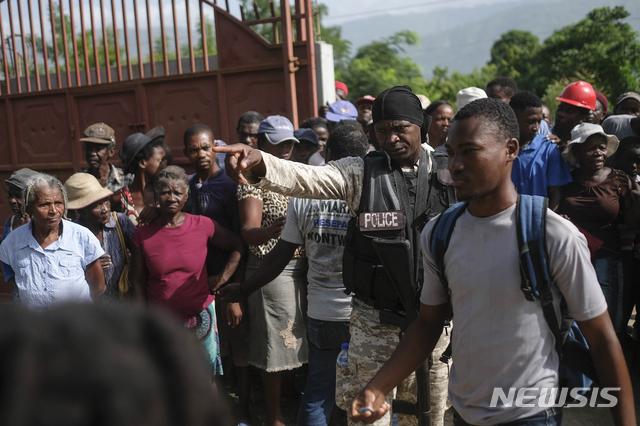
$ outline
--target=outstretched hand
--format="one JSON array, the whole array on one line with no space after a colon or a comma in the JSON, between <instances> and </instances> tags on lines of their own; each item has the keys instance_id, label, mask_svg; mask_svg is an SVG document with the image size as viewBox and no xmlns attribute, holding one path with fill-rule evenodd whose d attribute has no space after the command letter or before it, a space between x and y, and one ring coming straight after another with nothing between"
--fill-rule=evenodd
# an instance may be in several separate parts
<instances>
[{"instance_id":1,"label":"outstretched hand","mask_svg":"<svg viewBox=\"0 0 640 426\"><path fill-rule=\"evenodd\" d=\"M351 411L352 421L355 423L362 422L368 424L374 423L377 420L384 416L390 410L390 405L386 402L384 394L372 390L367 387L356 396L351 405Z\"/></svg>"},{"instance_id":2,"label":"outstretched hand","mask_svg":"<svg viewBox=\"0 0 640 426\"><path fill-rule=\"evenodd\" d=\"M228 176L235 182L241 185L248 185L249 183L242 172L251 171L252 175L258 178L264 177L266 170L262 157L261 151L242 144L234 144L223 146L214 146L213 151L217 153L226 153L225 164L225 169Z\"/></svg>"}]
</instances>

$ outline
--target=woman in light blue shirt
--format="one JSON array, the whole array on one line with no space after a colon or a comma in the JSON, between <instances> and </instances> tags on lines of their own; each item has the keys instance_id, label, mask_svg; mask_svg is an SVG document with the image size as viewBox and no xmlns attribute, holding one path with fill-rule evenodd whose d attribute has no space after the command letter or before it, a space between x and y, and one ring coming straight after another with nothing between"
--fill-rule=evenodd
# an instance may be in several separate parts
<instances>
[{"instance_id":1,"label":"woman in light blue shirt","mask_svg":"<svg viewBox=\"0 0 640 426\"><path fill-rule=\"evenodd\" d=\"M0 246L0 260L10 266L16 274L9 281L19 294L22 304L29 308L42 308L64 302L87 302L103 293L106 289L104 275L99 259L104 253L97 238L87 229L71 222L61 220L66 216L67 202L66 192L60 181L52 176L42 174L29 181L23 192L22 214L28 213L32 219L30 223L13 231Z\"/></svg>"}]
</instances>

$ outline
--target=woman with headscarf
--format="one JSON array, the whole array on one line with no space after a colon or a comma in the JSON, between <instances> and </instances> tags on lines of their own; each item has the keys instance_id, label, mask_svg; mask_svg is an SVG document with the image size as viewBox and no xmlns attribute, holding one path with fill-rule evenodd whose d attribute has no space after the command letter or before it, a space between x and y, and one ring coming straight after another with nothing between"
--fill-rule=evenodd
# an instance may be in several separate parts
<instances>
[{"instance_id":1,"label":"woman with headscarf","mask_svg":"<svg viewBox=\"0 0 640 426\"><path fill-rule=\"evenodd\" d=\"M617 150L619 142L616 136L606 134L600 125L582 122L571 131L572 138L562 156L571 164L579 166L572 174L574 181L564 186L564 199L559 207L558 212L568 217L586 236L592 255L592 260L601 286L605 296L613 325L618 333L623 333L626 327L622 323L622 305L623 277L621 255L621 240L618 224L622 220L629 228L638 229L640 224L639 217L634 208L636 194L640 192L640 188L622 171L604 166L606 159Z\"/></svg>"},{"instance_id":2,"label":"woman with headscarf","mask_svg":"<svg viewBox=\"0 0 640 426\"><path fill-rule=\"evenodd\" d=\"M22 214L28 213L31 219L28 225L23 226L10 233L7 239L0 246L0 260L12 268L16 275L10 281L17 291L23 305L29 308L42 308L65 302L89 302L104 293L106 289L102 267L98 260L104 253L98 240L88 229L64 219L67 215L67 196L65 188L59 180L52 176L39 174L28 182L23 191Z\"/></svg>"},{"instance_id":3,"label":"woman with headscarf","mask_svg":"<svg viewBox=\"0 0 640 426\"><path fill-rule=\"evenodd\" d=\"M76 210L78 214L77 223L89 229L96 236L106 254L99 258L104 271L106 287L105 297L110 301L118 301L127 294L128 288L118 288L123 273L128 274L129 269L125 267L129 261L129 251L132 246L132 238L136 228L124 213L111 212L110 196L114 193L100 185L99 181L92 175L85 173L76 173L69 178L65 184L69 200L68 206L69 210ZM129 280L124 277L127 284Z\"/></svg>"},{"instance_id":4,"label":"woman with headscarf","mask_svg":"<svg viewBox=\"0 0 640 426\"><path fill-rule=\"evenodd\" d=\"M133 238L132 257L133 296L137 301L158 306L170 312L196 334L203 344L207 353L212 375L222 374L213 293L235 273L244 245L238 236L205 216L187 214L182 211L189 194L189 178L181 167L169 166L158 175L153 184L156 199L159 205L160 215L148 225L137 228ZM217 275L208 276L206 263L207 249L210 245L231 253L223 271Z\"/></svg>"}]
</instances>

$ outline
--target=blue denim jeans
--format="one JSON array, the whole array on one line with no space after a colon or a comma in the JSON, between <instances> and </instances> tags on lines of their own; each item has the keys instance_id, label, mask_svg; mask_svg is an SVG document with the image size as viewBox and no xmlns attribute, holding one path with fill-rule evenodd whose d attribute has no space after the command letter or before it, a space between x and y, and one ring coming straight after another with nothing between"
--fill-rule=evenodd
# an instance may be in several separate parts
<instances>
[{"instance_id":1,"label":"blue denim jeans","mask_svg":"<svg viewBox=\"0 0 640 426\"><path fill-rule=\"evenodd\" d=\"M336 360L341 350L341 344L350 342L349 321L340 322L322 321L309 318L307 335L309 348L308 367L308 378L298 415L297 426L324 426L328 424L335 401Z\"/></svg>"},{"instance_id":2,"label":"blue denim jeans","mask_svg":"<svg viewBox=\"0 0 640 426\"><path fill-rule=\"evenodd\" d=\"M505 423L501 423L495 426L560 426L562 423L562 407L553 407L544 410L532 416L526 418L520 419ZM464 421L458 414L458 413L454 411L453 422L455 426L472 426Z\"/></svg>"},{"instance_id":3,"label":"blue denim jeans","mask_svg":"<svg viewBox=\"0 0 640 426\"><path fill-rule=\"evenodd\" d=\"M623 313L623 287L624 285L622 259L618 256L610 256L605 258L593 260L593 264L601 287L605 297L608 307L608 311L613 325L616 332L620 333L627 329L625 324L624 328L622 323Z\"/></svg>"}]
</instances>

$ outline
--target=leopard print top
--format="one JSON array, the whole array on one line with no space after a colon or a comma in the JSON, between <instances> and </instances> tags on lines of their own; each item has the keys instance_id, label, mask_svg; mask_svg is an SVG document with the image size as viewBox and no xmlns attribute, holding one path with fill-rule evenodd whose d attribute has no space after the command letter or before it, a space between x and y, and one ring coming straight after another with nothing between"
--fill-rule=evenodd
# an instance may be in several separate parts
<instances>
[{"instance_id":1,"label":"leopard print top","mask_svg":"<svg viewBox=\"0 0 640 426\"><path fill-rule=\"evenodd\" d=\"M255 198L261 200L263 204L261 227L266 227L271 225L277 218L286 217L288 204L291 197L286 196L267 190L256 188L251 185L241 186L238 186L237 198L240 200L247 198ZM259 258L262 258L272 250L278 242L279 238L274 238L261 245L249 245L250 251ZM294 254L294 258L301 258L306 256L304 249L301 245Z\"/></svg>"}]
</instances>

